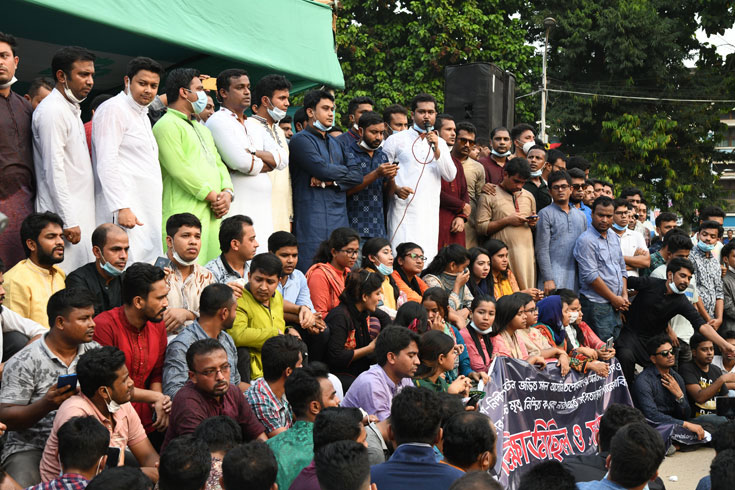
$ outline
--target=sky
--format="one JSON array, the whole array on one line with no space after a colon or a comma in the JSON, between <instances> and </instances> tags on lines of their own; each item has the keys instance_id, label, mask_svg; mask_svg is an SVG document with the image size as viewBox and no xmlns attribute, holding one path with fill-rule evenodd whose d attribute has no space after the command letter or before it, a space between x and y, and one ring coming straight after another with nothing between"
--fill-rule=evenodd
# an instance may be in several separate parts
<instances>
[{"instance_id":1,"label":"sky","mask_svg":"<svg viewBox=\"0 0 735 490\"><path fill-rule=\"evenodd\" d=\"M715 46L717 45L718 53L724 57L731 53L735 52L735 27L729 29L722 35L716 35L708 38L701 30L697 32L697 38L701 41L706 41ZM690 60L685 63L688 66L694 66L694 60Z\"/></svg>"}]
</instances>

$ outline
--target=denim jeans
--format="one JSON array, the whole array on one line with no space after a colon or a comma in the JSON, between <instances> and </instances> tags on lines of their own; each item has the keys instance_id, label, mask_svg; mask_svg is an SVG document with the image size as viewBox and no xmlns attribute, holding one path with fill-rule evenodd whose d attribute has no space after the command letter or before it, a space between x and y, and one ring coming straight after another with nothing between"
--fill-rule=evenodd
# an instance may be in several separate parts
<instances>
[{"instance_id":1,"label":"denim jeans","mask_svg":"<svg viewBox=\"0 0 735 490\"><path fill-rule=\"evenodd\" d=\"M583 319L593 330L603 342L607 341L610 337L616 338L619 336L622 324L620 314L614 309L610 303L596 303L591 301L583 295L579 295L583 314Z\"/></svg>"}]
</instances>

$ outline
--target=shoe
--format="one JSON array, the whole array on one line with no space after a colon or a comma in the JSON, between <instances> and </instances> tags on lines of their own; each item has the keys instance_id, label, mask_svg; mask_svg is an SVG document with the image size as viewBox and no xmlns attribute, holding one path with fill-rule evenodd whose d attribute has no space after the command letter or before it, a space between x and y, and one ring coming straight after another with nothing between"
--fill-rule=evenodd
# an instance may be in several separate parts
<instances>
[{"instance_id":1,"label":"shoe","mask_svg":"<svg viewBox=\"0 0 735 490\"><path fill-rule=\"evenodd\" d=\"M672 443L667 450L665 455L667 456L665 457L669 457L676 453L676 448Z\"/></svg>"}]
</instances>

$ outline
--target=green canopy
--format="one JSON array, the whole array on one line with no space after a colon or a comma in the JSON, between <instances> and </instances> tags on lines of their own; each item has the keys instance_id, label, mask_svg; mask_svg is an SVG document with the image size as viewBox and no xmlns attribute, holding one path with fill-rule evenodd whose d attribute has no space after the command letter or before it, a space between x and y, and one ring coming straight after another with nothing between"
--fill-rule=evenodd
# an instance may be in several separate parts
<instances>
[{"instance_id":1,"label":"green canopy","mask_svg":"<svg viewBox=\"0 0 735 490\"><path fill-rule=\"evenodd\" d=\"M344 79L334 47L331 7L308 0L210 0L206 1L178 0L4 0L0 31L15 35L19 42L17 53L21 57L17 76L20 82L17 91L37 76L51 75L50 62L54 52L63 45L80 45L92 50L98 57L96 62L95 91L111 91L121 87L127 61L136 56L148 56L160 62L168 69L181 66L197 68L203 73L215 76L223 69L239 67L248 70L252 85L269 72L286 75L293 84L293 93L322 84L340 89L344 87Z\"/></svg>"}]
</instances>

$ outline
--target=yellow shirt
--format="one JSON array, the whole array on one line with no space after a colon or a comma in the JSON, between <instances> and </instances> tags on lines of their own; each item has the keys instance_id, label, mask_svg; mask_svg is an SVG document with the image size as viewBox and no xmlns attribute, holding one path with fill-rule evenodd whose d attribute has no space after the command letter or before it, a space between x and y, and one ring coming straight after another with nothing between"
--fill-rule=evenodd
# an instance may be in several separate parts
<instances>
[{"instance_id":1,"label":"yellow shirt","mask_svg":"<svg viewBox=\"0 0 735 490\"><path fill-rule=\"evenodd\" d=\"M390 309L397 310L397 306L396 301L394 289L390 283L389 276L386 276L382 284L383 304Z\"/></svg>"},{"instance_id":2,"label":"yellow shirt","mask_svg":"<svg viewBox=\"0 0 735 490\"><path fill-rule=\"evenodd\" d=\"M51 271L36 265L29 259L24 259L4 274L4 287L6 291L5 306L19 315L32 320L49 329L49 321L46 309L49 298L56 292L65 288L65 274L58 266L53 266Z\"/></svg>"}]
</instances>

